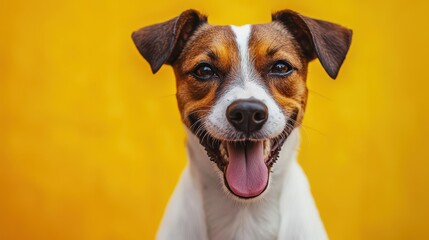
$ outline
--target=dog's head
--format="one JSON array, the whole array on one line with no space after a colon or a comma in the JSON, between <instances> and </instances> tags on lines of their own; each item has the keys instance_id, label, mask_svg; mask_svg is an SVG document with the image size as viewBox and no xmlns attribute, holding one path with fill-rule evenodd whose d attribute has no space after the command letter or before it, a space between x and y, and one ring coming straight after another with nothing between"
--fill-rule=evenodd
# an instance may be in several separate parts
<instances>
[{"instance_id":1,"label":"dog's head","mask_svg":"<svg viewBox=\"0 0 429 240\"><path fill-rule=\"evenodd\" d=\"M224 177L226 187L235 195L241 198L252 198L262 194L268 185L269 173L278 156L281 147L292 130L301 124L307 100L306 76L308 62L317 57L331 78L336 78L350 45L352 31L336 24L303 16L290 10L284 10L273 14L271 23L240 26L216 26L207 23L207 17L194 10L187 10L177 17L165 22L145 27L133 33L132 37L139 51L149 63L153 72L157 72L163 64L170 64L175 72L177 84L177 100L183 122L199 139L211 160L215 162Z\"/></svg>"}]
</instances>

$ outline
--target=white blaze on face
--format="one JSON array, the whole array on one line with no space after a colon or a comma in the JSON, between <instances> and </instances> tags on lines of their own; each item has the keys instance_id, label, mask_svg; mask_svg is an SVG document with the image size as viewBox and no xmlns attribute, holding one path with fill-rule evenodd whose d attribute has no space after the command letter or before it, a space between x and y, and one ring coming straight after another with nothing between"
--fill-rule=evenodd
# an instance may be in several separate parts
<instances>
[{"instance_id":1,"label":"white blaze on face","mask_svg":"<svg viewBox=\"0 0 429 240\"><path fill-rule=\"evenodd\" d=\"M258 75L249 57L249 42L251 31L251 25L245 25L240 27L234 26L230 26L235 35L240 57L240 62L239 71L232 82L225 90L223 95L219 97L217 101L212 108L208 116L206 127L209 133L216 138L225 139L229 139L234 137L236 132L235 128L229 123L226 117L226 111L229 105L236 100L243 99L254 98L263 102L268 108L268 118L262 129L259 130L258 136L265 138L272 138L277 136L285 129L286 123L286 118L277 104Z\"/></svg>"}]
</instances>

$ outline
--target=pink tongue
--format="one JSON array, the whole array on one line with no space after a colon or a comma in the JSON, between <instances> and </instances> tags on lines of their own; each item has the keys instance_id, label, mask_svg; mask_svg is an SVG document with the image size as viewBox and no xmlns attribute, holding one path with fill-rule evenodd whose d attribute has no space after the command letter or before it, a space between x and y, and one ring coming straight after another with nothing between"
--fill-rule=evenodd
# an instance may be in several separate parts
<instances>
[{"instance_id":1,"label":"pink tongue","mask_svg":"<svg viewBox=\"0 0 429 240\"><path fill-rule=\"evenodd\" d=\"M229 142L227 146L229 157L229 163L226 172L226 180L231 191L235 194L241 197L255 197L262 193L267 185L268 181L268 170L263 158L263 142L246 142L246 144L240 144Z\"/></svg>"}]
</instances>

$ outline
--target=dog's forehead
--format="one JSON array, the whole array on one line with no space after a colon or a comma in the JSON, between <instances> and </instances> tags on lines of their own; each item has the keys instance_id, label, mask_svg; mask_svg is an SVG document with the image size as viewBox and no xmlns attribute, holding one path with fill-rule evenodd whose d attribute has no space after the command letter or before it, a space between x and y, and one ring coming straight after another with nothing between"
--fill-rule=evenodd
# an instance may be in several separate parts
<instances>
[{"instance_id":1,"label":"dog's forehead","mask_svg":"<svg viewBox=\"0 0 429 240\"><path fill-rule=\"evenodd\" d=\"M211 44L233 42L239 37L255 38L261 41L267 41L275 39L278 41L285 43L285 40L292 39L292 36L287 28L283 24L276 22L269 22L271 23L255 24L248 24L240 26L232 25L217 25L205 24L200 27L196 32L193 37L190 41L206 42Z\"/></svg>"},{"instance_id":2,"label":"dog's forehead","mask_svg":"<svg viewBox=\"0 0 429 240\"><path fill-rule=\"evenodd\" d=\"M248 43L250 51L257 55L267 55L271 56L276 57L276 53L281 59L281 55L287 55L287 59L294 62L295 64L299 64L303 58L299 50L300 49L299 45L296 41L293 36L287 28L283 25L277 22L273 22L266 24L262 24L252 25L252 30L250 38Z\"/></svg>"},{"instance_id":3,"label":"dog's forehead","mask_svg":"<svg viewBox=\"0 0 429 240\"><path fill-rule=\"evenodd\" d=\"M197 30L189 41L184 51L186 56L186 61L180 61L190 67L200 62L217 60L226 66L229 65L239 64L241 55L247 54L251 59L268 56L281 59L286 59L299 65L301 64L301 58L298 46L293 37L286 27L279 23L275 22L261 24L251 24L242 26L226 25L222 26L216 25L206 24L202 26Z\"/></svg>"}]
</instances>

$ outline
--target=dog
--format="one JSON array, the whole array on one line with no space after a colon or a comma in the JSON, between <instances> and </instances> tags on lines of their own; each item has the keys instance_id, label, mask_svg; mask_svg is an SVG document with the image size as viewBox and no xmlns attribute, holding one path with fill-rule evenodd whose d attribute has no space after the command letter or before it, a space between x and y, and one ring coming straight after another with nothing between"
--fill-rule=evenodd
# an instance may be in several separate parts
<instances>
[{"instance_id":1,"label":"dog","mask_svg":"<svg viewBox=\"0 0 429 240\"><path fill-rule=\"evenodd\" d=\"M156 239L194 240L217 239L223 240L234 239L327 239L328 237L311 194L306 176L297 162L297 150L299 139L299 128L302 122L307 100L308 90L306 86L307 68L310 61L317 57L331 79L335 79L350 47L352 35L352 30L333 23L304 16L291 10L282 10L273 14L270 23L239 26L220 26L208 24L206 16L191 8L170 20L142 28L132 33L132 38L139 52L150 65L152 72L156 73L164 64L172 65L176 79L178 108L187 133L187 150L189 163L184 170L166 209Z\"/></svg>"}]
</instances>

